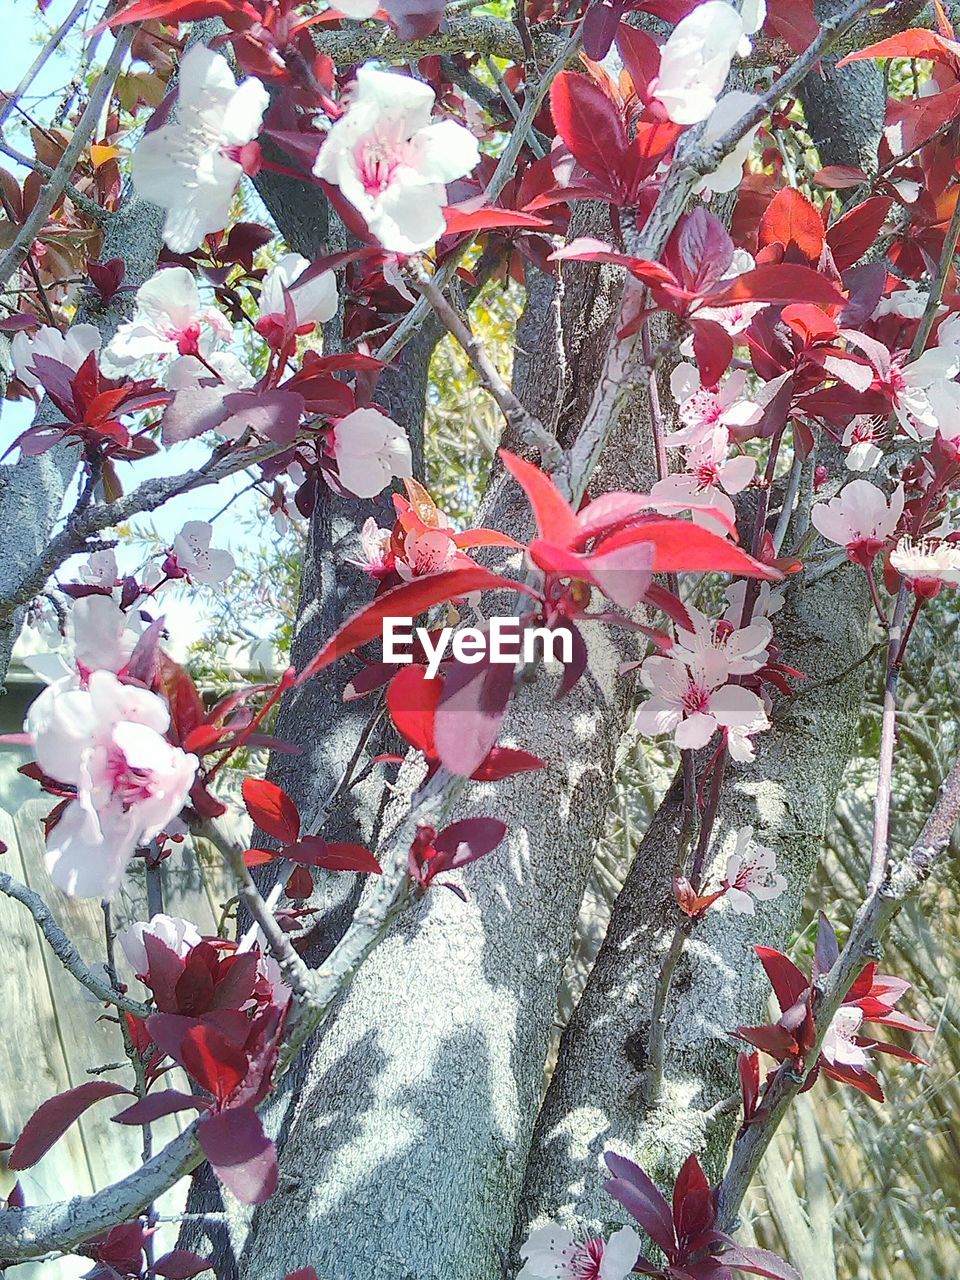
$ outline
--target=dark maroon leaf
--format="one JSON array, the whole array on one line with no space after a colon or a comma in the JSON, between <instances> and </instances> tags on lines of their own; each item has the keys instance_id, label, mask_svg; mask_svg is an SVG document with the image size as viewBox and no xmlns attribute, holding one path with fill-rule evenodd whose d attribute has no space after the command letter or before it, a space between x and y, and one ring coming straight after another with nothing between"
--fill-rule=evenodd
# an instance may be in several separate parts
<instances>
[{"instance_id":1,"label":"dark maroon leaf","mask_svg":"<svg viewBox=\"0 0 960 1280\"><path fill-rule=\"evenodd\" d=\"M98 1101L118 1095L131 1095L131 1090L111 1081L89 1081L48 1099L34 1113L27 1122L8 1156L8 1167L13 1170L24 1170L36 1164L76 1120Z\"/></svg>"},{"instance_id":2,"label":"dark maroon leaf","mask_svg":"<svg viewBox=\"0 0 960 1280\"><path fill-rule=\"evenodd\" d=\"M206 1271L214 1269L211 1262L190 1251L177 1249L159 1258L152 1268L155 1274L169 1280L190 1280Z\"/></svg>"},{"instance_id":3,"label":"dark maroon leaf","mask_svg":"<svg viewBox=\"0 0 960 1280\"><path fill-rule=\"evenodd\" d=\"M670 1256L676 1253L676 1240L672 1210L666 1199L646 1173L636 1164L625 1157L609 1152L604 1157L608 1168L613 1175L603 1186L637 1220L657 1246Z\"/></svg>"},{"instance_id":4,"label":"dark maroon leaf","mask_svg":"<svg viewBox=\"0 0 960 1280\"><path fill-rule=\"evenodd\" d=\"M126 267L124 261L118 257L103 263L92 261L87 262L87 272L104 305L108 304L117 293L125 277Z\"/></svg>"},{"instance_id":5,"label":"dark maroon leaf","mask_svg":"<svg viewBox=\"0 0 960 1280\"><path fill-rule=\"evenodd\" d=\"M836 933L824 913L820 911L816 942L813 975L814 981L822 975L829 973L839 958L839 947Z\"/></svg>"},{"instance_id":6,"label":"dark maroon leaf","mask_svg":"<svg viewBox=\"0 0 960 1280\"><path fill-rule=\"evenodd\" d=\"M197 1129L200 1145L217 1176L232 1194L243 1203L254 1204L265 1203L276 1189L278 1180L277 1154L274 1144L265 1134L259 1117L253 1109L245 1108L231 1109L203 1119Z\"/></svg>"},{"instance_id":7,"label":"dark maroon leaf","mask_svg":"<svg viewBox=\"0 0 960 1280\"><path fill-rule=\"evenodd\" d=\"M734 246L732 239L721 221L700 205L684 219L678 240L679 255L685 272L685 285L694 292L702 293L717 284L723 277L733 260Z\"/></svg>"},{"instance_id":8,"label":"dark maroon leaf","mask_svg":"<svg viewBox=\"0 0 960 1280\"><path fill-rule=\"evenodd\" d=\"M464 819L451 824L438 834L433 844L440 856L433 863L437 871L461 867L480 859L494 850L504 837L508 829L506 824L500 820L486 817Z\"/></svg>"},{"instance_id":9,"label":"dark maroon leaf","mask_svg":"<svg viewBox=\"0 0 960 1280\"><path fill-rule=\"evenodd\" d=\"M186 1110L207 1110L210 1105L209 1101L197 1095L187 1094L171 1089L150 1094L111 1118L115 1123L138 1126L152 1123L165 1116Z\"/></svg>"},{"instance_id":10,"label":"dark maroon leaf","mask_svg":"<svg viewBox=\"0 0 960 1280\"><path fill-rule=\"evenodd\" d=\"M720 1258L724 1266L728 1266L774 1280L801 1280L800 1273L782 1258L764 1249L745 1246L731 1240L730 1244L721 1253Z\"/></svg>"}]
</instances>

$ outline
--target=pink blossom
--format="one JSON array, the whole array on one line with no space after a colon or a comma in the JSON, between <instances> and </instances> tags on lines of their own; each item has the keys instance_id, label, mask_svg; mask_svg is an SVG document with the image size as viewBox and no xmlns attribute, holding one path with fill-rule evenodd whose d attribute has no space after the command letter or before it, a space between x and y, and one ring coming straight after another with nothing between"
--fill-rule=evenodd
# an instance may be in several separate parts
<instances>
[{"instance_id":1,"label":"pink blossom","mask_svg":"<svg viewBox=\"0 0 960 1280\"><path fill-rule=\"evenodd\" d=\"M720 655L716 653L704 661L696 660L689 662L675 656L654 656L646 659L641 669L641 681L652 695L639 706L634 725L640 733L652 736L670 733L680 749L696 749L706 745L718 728L743 728L766 718L763 702L754 692L741 686L727 683L729 672Z\"/></svg>"},{"instance_id":2,"label":"pink blossom","mask_svg":"<svg viewBox=\"0 0 960 1280\"><path fill-rule=\"evenodd\" d=\"M856 1037L864 1018L863 1011L854 1005L843 1005L833 1017L822 1042L821 1054L830 1064L854 1067L865 1067L869 1061L869 1055L865 1048L856 1043Z\"/></svg>"},{"instance_id":3,"label":"pink blossom","mask_svg":"<svg viewBox=\"0 0 960 1280\"><path fill-rule=\"evenodd\" d=\"M694 522L726 533L735 521L736 512L729 496L739 493L751 483L756 473L756 459L746 454L728 458L729 432L726 427L718 425L704 430L697 443L688 449L685 472L672 474L656 482L650 489L655 508L663 503L663 509L670 510L669 504L686 503L693 507L709 507L717 511L717 518L702 510L692 510Z\"/></svg>"},{"instance_id":4,"label":"pink blossom","mask_svg":"<svg viewBox=\"0 0 960 1280\"><path fill-rule=\"evenodd\" d=\"M402 556L397 557L395 567L400 577L407 581L454 567L454 563L458 558L461 562L467 559L458 550L450 533L440 529L429 529L421 533L409 532L404 540Z\"/></svg>"},{"instance_id":5,"label":"pink blossom","mask_svg":"<svg viewBox=\"0 0 960 1280\"><path fill-rule=\"evenodd\" d=\"M228 551L210 547L214 528L206 521L190 521L185 524L173 543L171 555L182 574L192 581L207 585L219 585L235 570L235 560Z\"/></svg>"},{"instance_id":6,"label":"pink blossom","mask_svg":"<svg viewBox=\"0 0 960 1280\"><path fill-rule=\"evenodd\" d=\"M669 118L677 124L690 125L706 120L714 110L728 74L732 60L744 38L744 24L737 10L722 0L707 0L677 24L661 50L659 74L650 84L649 94L661 104Z\"/></svg>"},{"instance_id":7,"label":"pink blossom","mask_svg":"<svg viewBox=\"0 0 960 1280\"><path fill-rule=\"evenodd\" d=\"M359 498L371 498L378 494L389 484L392 477L412 477L412 460L409 443L403 428L374 408L359 408L337 422L330 441L338 472L338 478L342 487Z\"/></svg>"},{"instance_id":8,"label":"pink blossom","mask_svg":"<svg viewBox=\"0 0 960 1280\"><path fill-rule=\"evenodd\" d=\"M752 425L762 417L762 407L748 398L745 393L747 374L743 371L734 371L719 388L705 390L701 383L699 371L693 364L681 363L674 370L670 378L671 391L678 404L678 416L682 425L681 429L668 435L664 443L672 447L697 445L709 430L718 426L733 427Z\"/></svg>"},{"instance_id":9,"label":"pink blossom","mask_svg":"<svg viewBox=\"0 0 960 1280\"><path fill-rule=\"evenodd\" d=\"M432 246L446 228L441 208L446 202L446 184L472 171L479 161L479 150L474 135L453 120L431 123L435 94L427 84L401 74L380 71L367 64L359 68L347 111L331 128L314 165L314 175L339 187L344 197L360 212L373 236L388 250L408 254Z\"/></svg>"},{"instance_id":10,"label":"pink blossom","mask_svg":"<svg viewBox=\"0 0 960 1280\"><path fill-rule=\"evenodd\" d=\"M752 616L753 620L768 619L782 608L784 601L784 590L776 590L767 582L758 583L751 583L753 599ZM740 626L744 613L747 595L747 580L739 579L730 584L724 591L724 597L728 603L721 619L734 627Z\"/></svg>"},{"instance_id":11,"label":"pink blossom","mask_svg":"<svg viewBox=\"0 0 960 1280\"><path fill-rule=\"evenodd\" d=\"M890 564L904 579L908 587L918 595L927 598L933 598L944 586L955 587L960 585L960 544L939 539L918 539L902 538L890 552Z\"/></svg>"},{"instance_id":12,"label":"pink blossom","mask_svg":"<svg viewBox=\"0 0 960 1280\"><path fill-rule=\"evenodd\" d=\"M899 484L888 501L881 490L866 480L858 479L849 482L837 496L827 501L814 504L811 513L812 523L824 538L846 548L848 556L859 563L870 564L883 545L895 532L903 512L905 496L903 483Z\"/></svg>"},{"instance_id":13,"label":"pink blossom","mask_svg":"<svg viewBox=\"0 0 960 1280\"><path fill-rule=\"evenodd\" d=\"M196 758L171 745L164 736L169 726L169 709L159 697L142 688L122 684L111 671L93 671L85 689L69 677L46 688L31 706L26 723L40 768L49 776L78 790L48 835L48 865L55 882L66 894L106 898L112 897L136 848L159 834L174 819L186 802L198 763Z\"/></svg>"},{"instance_id":14,"label":"pink blossom","mask_svg":"<svg viewBox=\"0 0 960 1280\"><path fill-rule=\"evenodd\" d=\"M139 637L141 629L138 617L123 611L112 597L96 594L76 599L70 610L68 620L68 633L72 639L72 654L74 662L82 674L97 669L118 672L126 665Z\"/></svg>"},{"instance_id":15,"label":"pink blossom","mask_svg":"<svg viewBox=\"0 0 960 1280\"><path fill-rule=\"evenodd\" d=\"M226 58L201 45L195 45L181 60L176 119L144 135L134 150L131 175L139 194L167 211L163 239L174 253L188 253L200 246L206 235L227 225L234 193L245 167L253 169L249 145L258 135L269 98L259 79L247 78L238 87Z\"/></svg>"},{"instance_id":16,"label":"pink blossom","mask_svg":"<svg viewBox=\"0 0 960 1280\"><path fill-rule=\"evenodd\" d=\"M136 311L132 320L121 325L105 350L102 366L109 376L122 376L154 360L180 356L209 357L221 339L229 339L232 333L231 325L216 307L202 305L196 281L190 271L183 267L161 269L142 285L136 295Z\"/></svg>"},{"instance_id":17,"label":"pink blossom","mask_svg":"<svg viewBox=\"0 0 960 1280\"><path fill-rule=\"evenodd\" d=\"M37 356L47 357L64 365L76 373L91 353L100 350L102 336L95 326L87 324L73 325L65 334L51 326L42 326L31 335L22 331L14 335L11 344L11 353L17 378L28 387L35 389L41 386L41 380L33 371L33 362Z\"/></svg>"},{"instance_id":18,"label":"pink blossom","mask_svg":"<svg viewBox=\"0 0 960 1280\"><path fill-rule=\"evenodd\" d=\"M146 976L149 971L149 962L145 942L146 936L152 936L164 944L180 958L185 958L193 948L203 940L195 925L181 918L156 913L149 922L136 922L118 935L118 941L136 976Z\"/></svg>"},{"instance_id":19,"label":"pink blossom","mask_svg":"<svg viewBox=\"0 0 960 1280\"><path fill-rule=\"evenodd\" d=\"M391 551L391 530L380 527L374 517L367 517L360 531L360 555L354 558L347 558L347 562L367 572L375 579L384 576L393 568L393 559Z\"/></svg>"},{"instance_id":20,"label":"pink blossom","mask_svg":"<svg viewBox=\"0 0 960 1280\"><path fill-rule=\"evenodd\" d=\"M286 322L285 295L289 295L295 313L297 326L307 331L331 319L337 313L338 295L335 274L325 270L304 285L298 285L297 280L309 269L310 261L296 253L287 253L281 257L264 278L259 301L260 309L259 332L269 331L271 325L283 328Z\"/></svg>"},{"instance_id":21,"label":"pink blossom","mask_svg":"<svg viewBox=\"0 0 960 1280\"><path fill-rule=\"evenodd\" d=\"M203 361L192 355L179 356L167 365L163 381L165 386L174 392L186 389L195 391L200 389L209 394L208 399L211 409L217 406L226 394L246 389L254 385L255 379L238 357L231 351L221 350L206 354ZM238 438L244 428L239 423L229 438ZM202 412L197 400L198 414ZM221 434L226 434L218 427Z\"/></svg>"},{"instance_id":22,"label":"pink blossom","mask_svg":"<svg viewBox=\"0 0 960 1280\"><path fill-rule=\"evenodd\" d=\"M737 833L735 848L727 863L723 882L728 886L725 895L731 908L741 914L753 915L755 911L754 899L764 902L778 897L785 891L787 884L785 877L776 871L776 855L773 849L755 843L753 839L753 827L745 827Z\"/></svg>"},{"instance_id":23,"label":"pink blossom","mask_svg":"<svg viewBox=\"0 0 960 1280\"><path fill-rule=\"evenodd\" d=\"M868 471L874 469L882 460L883 454L876 442L883 437L883 420L876 416L859 415L852 419L844 432L842 442L847 451L845 461L847 468L853 471Z\"/></svg>"},{"instance_id":24,"label":"pink blossom","mask_svg":"<svg viewBox=\"0 0 960 1280\"><path fill-rule=\"evenodd\" d=\"M625 1280L632 1272L641 1250L639 1234L631 1227L620 1228L606 1241L592 1234L580 1241L568 1230L551 1225L533 1231L520 1251L524 1264L516 1280Z\"/></svg>"},{"instance_id":25,"label":"pink blossom","mask_svg":"<svg viewBox=\"0 0 960 1280\"><path fill-rule=\"evenodd\" d=\"M745 132L735 145L722 159L716 169L704 175L696 185L695 192L725 193L733 190L739 186L743 177L743 167L750 153L761 122L761 121ZM705 124L701 142L704 147L714 144L732 127L738 123L761 102L758 95L735 88L718 98L715 106Z\"/></svg>"}]
</instances>

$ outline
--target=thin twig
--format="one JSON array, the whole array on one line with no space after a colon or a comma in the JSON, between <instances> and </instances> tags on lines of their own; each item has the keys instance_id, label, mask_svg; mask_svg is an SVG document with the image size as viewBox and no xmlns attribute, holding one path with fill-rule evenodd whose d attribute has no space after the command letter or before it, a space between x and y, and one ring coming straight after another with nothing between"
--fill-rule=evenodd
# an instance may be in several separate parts
<instances>
[{"instance_id":1,"label":"thin twig","mask_svg":"<svg viewBox=\"0 0 960 1280\"><path fill-rule=\"evenodd\" d=\"M0 893L19 902L27 908L47 942L64 968L99 1000L142 1019L153 1011L145 1005L122 994L95 969L88 966L43 899L37 892L12 878L8 873L0 872Z\"/></svg>"},{"instance_id":2,"label":"thin twig","mask_svg":"<svg viewBox=\"0 0 960 1280\"><path fill-rule=\"evenodd\" d=\"M429 303L445 328L456 340L466 354L482 385L498 405L508 425L526 442L539 450L546 468L551 469L559 462L562 452L558 442L535 416L530 414L499 374L482 341L475 336L466 322L422 268L413 273L414 286Z\"/></svg>"},{"instance_id":3,"label":"thin twig","mask_svg":"<svg viewBox=\"0 0 960 1280\"><path fill-rule=\"evenodd\" d=\"M100 116L113 91L113 87L136 31L136 26L132 24L119 35L109 59L66 148L52 176L42 189L36 204L21 228L12 244L0 260L0 284L5 284L22 264L45 225L50 214L99 122Z\"/></svg>"}]
</instances>

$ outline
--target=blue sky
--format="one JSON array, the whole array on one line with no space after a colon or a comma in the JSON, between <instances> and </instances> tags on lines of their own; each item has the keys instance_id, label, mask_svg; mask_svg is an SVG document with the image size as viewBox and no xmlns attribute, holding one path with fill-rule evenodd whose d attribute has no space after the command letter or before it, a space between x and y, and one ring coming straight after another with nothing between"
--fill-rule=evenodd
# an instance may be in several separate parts
<instances>
[{"instance_id":1,"label":"blue sky","mask_svg":"<svg viewBox=\"0 0 960 1280\"><path fill-rule=\"evenodd\" d=\"M13 90L48 34L71 9L75 0L53 0L43 16L38 11L36 0L3 0L5 24L4 38L0 43L0 89ZM231 481L177 498L147 519L135 522L135 527L154 529L164 541L170 542L186 520L211 518L238 489L245 487L249 479L243 474ZM73 38L51 59L25 101L29 111L43 121L73 74L80 42ZM187 442L134 465L121 465L121 480L127 488L158 474L175 474L194 468L209 454L200 442ZM216 524L215 545L228 546L240 560L249 537L240 519L258 509L258 499L252 496L239 499ZM0 401L0 453L4 452L32 418L32 405L27 401L15 403ZM175 615L181 636L191 640L202 630L203 620L194 605L184 600L168 609L173 624ZM91 26L104 6L97 0L91 0ZM23 140L17 138L13 119L8 124L10 140L15 145ZM3 165L16 173L16 165L3 158ZM99 49L109 49L108 34ZM132 558L124 567L133 568Z\"/></svg>"}]
</instances>

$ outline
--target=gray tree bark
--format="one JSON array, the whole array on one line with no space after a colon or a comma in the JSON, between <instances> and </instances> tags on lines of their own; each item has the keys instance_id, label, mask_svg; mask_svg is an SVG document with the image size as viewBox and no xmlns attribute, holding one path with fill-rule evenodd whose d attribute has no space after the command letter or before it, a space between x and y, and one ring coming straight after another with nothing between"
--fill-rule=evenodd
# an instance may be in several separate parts
<instances>
[{"instance_id":1,"label":"gray tree bark","mask_svg":"<svg viewBox=\"0 0 960 1280\"><path fill-rule=\"evenodd\" d=\"M489 786L473 785L449 817L492 812L510 822L510 834L497 851L463 877L469 901L437 888L405 916L369 959L317 1041L283 1147L281 1192L256 1214L241 1273L250 1280L308 1264L333 1280L359 1280L381 1272L399 1280L477 1280L499 1274L542 1083L542 1069L563 967L597 836L602 828L615 754L626 713L625 685L616 679L616 667L633 646L608 633L592 634L590 677L560 704L555 701L556 680L546 673L521 691L508 719L506 739L547 756L549 769ZM535 279L519 333L515 387L531 409L572 434L602 361L610 326L619 306L619 281L608 269L576 269L562 311L568 372L560 378L552 281ZM483 519L518 536L527 534L526 504L501 472L493 480ZM650 447L634 426L611 483L648 484L652 478Z\"/></svg>"}]
</instances>

